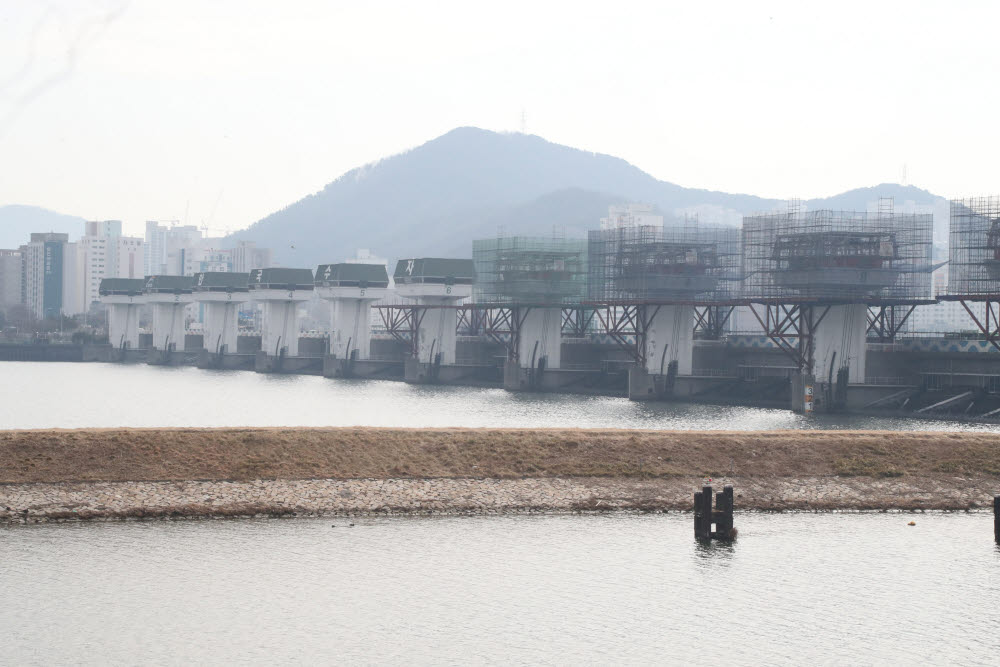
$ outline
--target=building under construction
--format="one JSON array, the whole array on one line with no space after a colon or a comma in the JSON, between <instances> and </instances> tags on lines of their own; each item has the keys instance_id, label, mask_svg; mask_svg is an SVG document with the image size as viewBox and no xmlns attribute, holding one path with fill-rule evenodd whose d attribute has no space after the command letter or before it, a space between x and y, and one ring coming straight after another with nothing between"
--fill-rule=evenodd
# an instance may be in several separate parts
<instances>
[{"instance_id":1,"label":"building under construction","mask_svg":"<svg viewBox=\"0 0 1000 667\"><path fill-rule=\"evenodd\" d=\"M865 383L865 337L874 320L895 321L894 308L932 302L932 214L895 214L892 199L882 199L877 212L863 212L823 210L804 212L794 202L787 211L744 217L742 237L743 267L743 295L769 338L790 356L803 374L799 395L803 410L812 410L813 378L820 384L814 396L830 404L842 403L849 383Z\"/></svg>"},{"instance_id":2,"label":"building under construction","mask_svg":"<svg viewBox=\"0 0 1000 667\"><path fill-rule=\"evenodd\" d=\"M985 338L996 348L1000 350L1000 196L970 198L952 201L950 206L949 263L948 294L940 296L942 300L960 301Z\"/></svg>"},{"instance_id":3,"label":"building under construction","mask_svg":"<svg viewBox=\"0 0 1000 667\"><path fill-rule=\"evenodd\" d=\"M882 205L877 213L823 210L804 212L794 205L786 212L744 216L742 245L744 278L743 295L754 301L808 300L835 303L858 303L897 300L902 301L931 299L932 214L895 214L890 202Z\"/></svg>"},{"instance_id":4,"label":"building under construction","mask_svg":"<svg viewBox=\"0 0 1000 667\"><path fill-rule=\"evenodd\" d=\"M587 293L587 240L514 236L473 241L473 257L477 279L473 292L473 300L481 306L497 311L509 324L508 365L505 369L505 385L513 388L534 386L545 369L559 369L561 364L561 338L565 307L579 307Z\"/></svg>"},{"instance_id":5,"label":"building under construction","mask_svg":"<svg viewBox=\"0 0 1000 667\"><path fill-rule=\"evenodd\" d=\"M577 304L585 297L587 286L587 240L574 239L512 236L473 241L473 256L477 279L473 292L474 302L488 304L546 305Z\"/></svg>"},{"instance_id":6,"label":"building under construction","mask_svg":"<svg viewBox=\"0 0 1000 667\"><path fill-rule=\"evenodd\" d=\"M588 246L588 299L595 302L632 303L716 303L733 299L739 290L740 268L740 232L738 228L686 223L668 226L628 226L590 231Z\"/></svg>"},{"instance_id":7,"label":"building under construction","mask_svg":"<svg viewBox=\"0 0 1000 667\"><path fill-rule=\"evenodd\" d=\"M589 232L588 279L588 298L596 306L604 328L630 355L637 366L630 376L630 394L638 398L652 398L672 393L676 376L692 375L693 369L694 331L711 331L707 337L717 337L727 321L739 287L740 233L738 228L699 224L687 220L673 225L630 225L610 226Z\"/></svg>"},{"instance_id":8,"label":"building under construction","mask_svg":"<svg viewBox=\"0 0 1000 667\"><path fill-rule=\"evenodd\" d=\"M950 206L949 267L948 294L958 296L982 296L1000 297L1000 197L993 196L952 201Z\"/></svg>"}]
</instances>

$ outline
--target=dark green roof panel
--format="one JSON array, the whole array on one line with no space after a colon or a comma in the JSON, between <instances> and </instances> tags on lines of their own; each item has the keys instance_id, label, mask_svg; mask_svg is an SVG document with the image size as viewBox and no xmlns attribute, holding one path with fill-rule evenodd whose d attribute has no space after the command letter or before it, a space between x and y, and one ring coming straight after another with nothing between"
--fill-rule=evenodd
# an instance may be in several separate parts
<instances>
[{"instance_id":1,"label":"dark green roof panel","mask_svg":"<svg viewBox=\"0 0 1000 667\"><path fill-rule=\"evenodd\" d=\"M433 258L400 259L393 274L396 282L401 284L414 283L471 284L475 281L476 276L473 259Z\"/></svg>"},{"instance_id":2,"label":"dark green roof panel","mask_svg":"<svg viewBox=\"0 0 1000 667\"><path fill-rule=\"evenodd\" d=\"M189 276L155 275L157 276L146 276L145 292L191 292L194 282L193 277Z\"/></svg>"},{"instance_id":3,"label":"dark green roof panel","mask_svg":"<svg viewBox=\"0 0 1000 667\"><path fill-rule=\"evenodd\" d=\"M368 264L340 263L322 265L318 266L315 279L316 285L345 286L365 286L375 288L386 288L389 283L388 275L385 266L380 264Z\"/></svg>"},{"instance_id":4,"label":"dark green roof panel","mask_svg":"<svg viewBox=\"0 0 1000 667\"><path fill-rule=\"evenodd\" d=\"M195 274L194 279L195 289L201 291L248 291L249 273L227 272L203 272Z\"/></svg>"},{"instance_id":5,"label":"dark green roof panel","mask_svg":"<svg viewBox=\"0 0 1000 667\"><path fill-rule=\"evenodd\" d=\"M249 276L249 282L251 289L286 289L292 285L294 289L313 290L313 272L309 269L281 268L252 269Z\"/></svg>"},{"instance_id":6,"label":"dark green roof panel","mask_svg":"<svg viewBox=\"0 0 1000 667\"><path fill-rule=\"evenodd\" d=\"M99 288L99 295L136 295L142 293L145 285L145 280L140 278L136 279L118 278L105 278L101 280Z\"/></svg>"}]
</instances>

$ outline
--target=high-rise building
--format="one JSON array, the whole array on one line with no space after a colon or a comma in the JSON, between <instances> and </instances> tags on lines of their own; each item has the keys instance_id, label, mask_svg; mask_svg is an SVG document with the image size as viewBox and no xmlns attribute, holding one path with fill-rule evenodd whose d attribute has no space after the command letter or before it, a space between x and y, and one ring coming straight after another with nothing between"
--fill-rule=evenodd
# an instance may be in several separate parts
<instances>
[{"instance_id":1,"label":"high-rise building","mask_svg":"<svg viewBox=\"0 0 1000 667\"><path fill-rule=\"evenodd\" d=\"M77 289L81 290L81 298L86 308L99 299L99 285L103 278L142 278L143 240L136 237L125 237L121 235L121 221L87 221L86 226L86 233L79 242L79 249L82 272L78 276L79 284Z\"/></svg>"},{"instance_id":2,"label":"high-rise building","mask_svg":"<svg viewBox=\"0 0 1000 667\"><path fill-rule=\"evenodd\" d=\"M183 258L182 275L191 276L199 272L233 272L232 250L227 248L221 248L221 239L203 239L200 244L184 247L180 249Z\"/></svg>"},{"instance_id":3,"label":"high-rise building","mask_svg":"<svg viewBox=\"0 0 1000 667\"><path fill-rule=\"evenodd\" d=\"M161 225L155 221L147 221L145 230L144 257L143 271L146 276L163 274L166 261L166 234L168 227Z\"/></svg>"},{"instance_id":4,"label":"high-rise building","mask_svg":"<svg viewBox=\"0 0 1000 667\"><path fill-rule=\"evenodd\" d=\"M0 311L21 303L22 289L21 279L22 273L22 257L19 250L9 249L0 249Z\"/></svg>"},{"instance_id":5,"label":"high-rise building","mask_svg":"<svg viewBox=\"0 0 1000 667\"><path fill-rule=\"evenodd\" d=\"M117 265L115 278L144 278L144 244L143 239L136 237L123 237L118 238L117 247Z\"/></svg>"},{"instance_id":6,"label":"high-rise building","mask_svg":"<svg viewBox=\"0 0 1000 667\"><path fill-rule=\"evenodd\" d=\"M149 275L183 275L187 255L190 248L199 247L203 241L201 231L195 226L166 225L153 221L147 221L144 248L144 274Z\"/></svg>"},{"instance_id":7,"label":"high-rise building","mask_svg":"<svg viewBox=\"0 0 1000 667\"><path fill-rule=\"evenodd\" d=\"M166 225L155 221L146 221L143 268L145 275L183 275L186 248L198 245L202 239L202 235L196 226L180 226L174 221Z\"/></svg>"},{"instance_id":8,"label":"high-rise building","mask_svg":"<svg viewBox=\"0 0 1000 667\"><path fill-rule=\"evenodd\" d=\"M102 237L122 236L122 222L118 220L107 220L105 221L87 221L85 224L85 235L89 236Z\"/></svg>"},{"instance_id":9,"label":"high-rise building","mask_svg":"<svg viewBox=\"0 0 1000 667\"><path fill-rule=\"evenodd\" d=\"M77 244L68 242L68 234L52 233L32 233L28 244L21 247L23 258L23 269L24 303L36 318L57 318L60 314L71 315L84 311L83 291L79 288L79 274L82 270Z\"/></svg>"},{"instance_id":10,"label":"high-rise building","mask_svg":"<svg viewBox=\"0 0 1000 667\"><path fill-rule=\"evenodd\" d=\"M146 225L144 268L146 275L193 275L199 272L248 272L254 269L272 267L272 254L269 248L258 248L253 241L238 241L232 246L222 238L206 238L196 226L166 225L150 220Z\"/></svg>"},{"instance_id":11,"label":"high-rise building","mask_svg":"<svg viewBox=\"0 0 1000 667\"><path fill-rule=\"evenodd\" d=\"M260 248L256 247L256 243L251 241L238 241L232 249L233 272L248 272L254 269L272 267L272 260L271 249L267 248Z\"/></svg>"}]
</instances>

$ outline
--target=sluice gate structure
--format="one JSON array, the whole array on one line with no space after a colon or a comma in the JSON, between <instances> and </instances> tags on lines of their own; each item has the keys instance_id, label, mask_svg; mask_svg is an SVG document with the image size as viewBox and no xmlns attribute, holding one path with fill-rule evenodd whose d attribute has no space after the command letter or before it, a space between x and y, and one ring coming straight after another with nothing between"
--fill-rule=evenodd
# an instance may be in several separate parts
<instances>
[{"instance_id":1,"label":"sluice gate structure","mask_svg":"<svg viewBox=\"0 0 1000 667\"><path fill-rule=\"evenodd\" d=\"M112 344L84 353L84 359L191 364L197 350L199 365L276 372L399 379L411 382L503 387L513 391L550 391L628 396L635 400L687 401L983 420L1000 420L1000 198L975 198L951 203L951 282L940 300L961 302L979 331L939 334L907 331L915 308L936 303L932 289L932 215L896 212L888 199L867 212L807 210L793 202L787 210L744 217L743 228L712 226L688 220L664 223L653 215L591 231L586 239L511 236L475 241L472 259L416 258L400 260L391 279L383 265L323 264L314 273L306 269L265 269L246 276L204 273L193 277L153 276L141 281L106 280L101 286ZM301 331L299 309L314 296L331 303L329 331ZM238 305L214 313L215 303L250 302L262 304L263 318L245 311L242 332L235 330ZM194 302L202 302L203 335L195 327L184 338L184 309Z\"/></svg>"},{"instance_id":2,"label":"sluice gate structure","mask_svg":"<svg viewBox=\"0 0 1000 667\"><path fill-rule=\"evenodd\" d=\"M794 202L785 212L744 216L742 234L743 270L743 297L767 336L790 359L794 369L791 401L793 408L802 411L841 409L846 407L848 386L866 383L867 336L874 327L886 340L893 341L907 315L917 305L934 303L931 287L933 218L931 214L896 214L891 200L881 200L877 213L821 210L804 212ZM900 309L907 309L904 315L896 316Z\"/></svg>"},{"instance_id":3,"label":"sluice gate structure","mask_svg":"<svg viewBox=\"0 0 1000 667\"><path fill-rule=\"evenodd\" d=\"M141 279L113 278L103 278L99 286L99 297L107 310L107 325L109 341L114 354L113 360L124 361L128 351L139 349L139 330L140 310L145 304L144 292L145 280Z\"/></svg>"},{"instance_id":4,"label":"sluice gate structure","mask_svg":"<svg viewBox=\"0 0 1000 667\"><path fill-rule=\"evenodd\" d=\"M686 222L670 226L652 225L623 226L590 231L588 242L588 305L594 307L600 325L627 354L633 365L629 370L628 395L636 401L673 397L679 379L694 376L694 336L712 339L720 338L735 304L739 285L740 238L739 229ZM688 381L683 393L694 391L694 385Z\"/></svg>"},{"instance_id":5,"label":"sluice gate structure","mask_svg":"<svg viewBox=\"0 0 1000 667\"><path fill-rule=\"evenodd\" d=\"M331 315L327 353L323 365L323 374L328 377L376 377L388 374L395 375L395 370L402 371L401 364L372 363L371 358L372 304L385 298L389 292L389 277L384 265L347 263L318 265L315 276L315 289L318 297L331 303Z\"/></svg>"},{"instance_id":6,"label":"sluice gate structure","mask_svg":"<svg viewBox=\"0 0 1000 667\"><path fill-rule=\"evenodd\" d=\"M249 300L249 274L238 272L201 272L194 275L192 292L194 300L202 306L204 323L202 349L199 356L198 365L203 368L240 368L244 366L252 367L251 358L247 354L243 360L235 356L238 349L238 322L240 305Z\"/></svg>"},{"instance_id":7,"label":"sluice gate structure","mask_svg":"<svg viewBox=\"0 0 1000 667\"><path fill-rule=\"evenodd\" d=\"M152 344L148 354L148 363L167 365L183 362L186 345L186 332L185 309L193 300L193 277L184 276L155 275L147 277L143 291L145 303L152 307Z\"/></svg>"},{"instance_id":8,"label":"sluice gate structure","mask_svg":"<svg viewBox=\"0 0 1000 667\"><path fill-rule=\"evenodd\" d=\"M472 260L451 258L411 258L398 260L393 277L396 293L407 303L378 306L379 313L387 331L407 348L403 378L408 382L421 384L455 380L462 375L456 368L457 350L458 308L471 294L476 275Z\"/></svg>"},{"instance_id":9,"label":"sluice gate structure","mask_svg":"<svg viewBox=\"0 0 1000 667\"><path fill-rule=\"evenodd\" d=\"M984 342L991 352L1000 352L1000 196L961 198L950 202L949 253L949 277L947 291L937 297L942 301L959 302L978 332L977 339ZM990 419L1000 418L1000 360L990 355L975 355L981 358L971 358L967 355L950 355L947 360L943 359L920 370L921 387L909 400L916 410L935 411L945 415L959 415Z\"/></svg>"},{"instance_id":10,"label":"sluice gate structure","mask_svg":"<svg viewBox=\"0 0 1000 667\"><path fill-rule=\"evenodd\" d=\"M258 372L281 372L300 371L323 364L321 358L299 358L299 306L312 297L315 286L313 272L309 269L281 268L253 269L249 275L249 292L252 299L262 303L264 308L261 336L261 348L256 357L255 368Z\"/></svg>"},{"instance_id":11,"label":"sluice gate structure","mask_svg":"<svg viewBox=\"0 0 1000 667\"><path fill-rule=\"evenodd\" d=\"M557 387L574 380L572 371L563 368L562 349L564 324L585 326L586 315L580 310L586 294L587 276L587 240L518 236L502 237L473 241L473 256L477 277L473 293L476 307L501 314L507 327L506 356L503 372L504 387L510 390L534 390Z\"/></svg>"}]
</instances>

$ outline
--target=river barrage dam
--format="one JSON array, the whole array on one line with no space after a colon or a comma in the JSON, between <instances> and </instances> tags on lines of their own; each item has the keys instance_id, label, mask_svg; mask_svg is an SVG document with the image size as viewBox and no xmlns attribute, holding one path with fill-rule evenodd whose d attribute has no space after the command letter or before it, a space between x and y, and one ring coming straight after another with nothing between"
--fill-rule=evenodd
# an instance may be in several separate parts
<instances>
[{"instance_id":1,"label":"river barrage dam","mask_svg":"<svg viewBox=\"0 0 1000 667\"><path fill-rule=\"evenodd\" d=\"M759 432L560 429L220 428L216 429L118 429L18 430L0 432L0 521L26 523L56 520L247 516L303 516L547 512L635 510L644 511L690 510L692 493L706 482L735 485L737 510L961 510L985 508L1000 487L1000 434L866 431L767 431Z\"/></svg>"}]
</instances>

